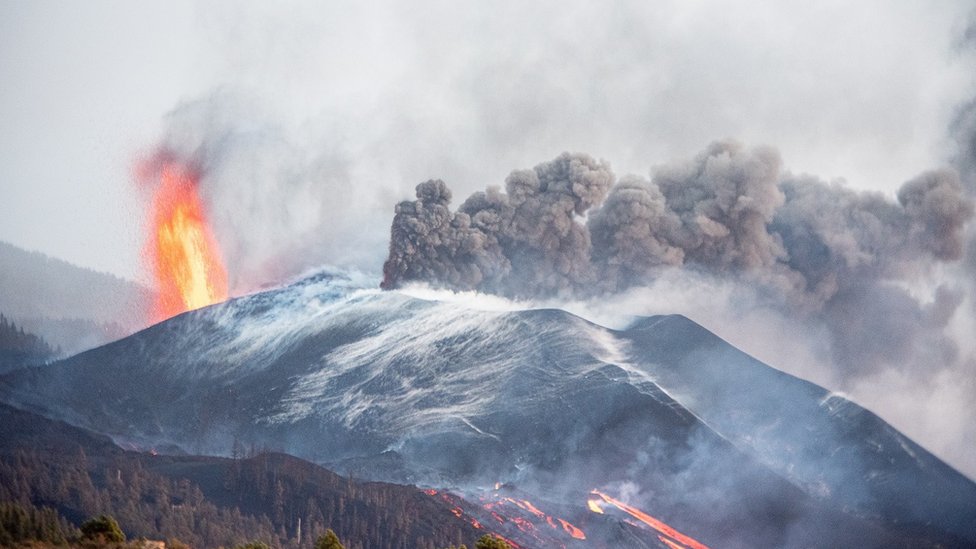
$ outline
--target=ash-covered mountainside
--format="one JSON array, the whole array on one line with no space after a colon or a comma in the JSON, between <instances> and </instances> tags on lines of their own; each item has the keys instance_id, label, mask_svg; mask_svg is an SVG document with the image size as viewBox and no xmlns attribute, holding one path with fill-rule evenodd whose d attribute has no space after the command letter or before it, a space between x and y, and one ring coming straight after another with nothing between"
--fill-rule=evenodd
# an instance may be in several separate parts
<instances>
[{"instance_id":1,"label":"ash-covered mountainside","mask_svg":"<svg viewBox=\"0 0 976 549\"><path fill-rule=\"evenodd\" d=\"M622 332L604 328L560 310L483 310L370 289L342 275L321 274L293 285L182 315L124 339L41 369L19 371L0 378L0 399L113 437L116 441L167 450L227 455L237 444L266 446L319 462L360 478L400 481L456 491L474 500L500 483L564 511L561 516L582 530L569 543L598 546L621 533L586 518L597 514L591 490L621 499L703 544L721 547L901 547L970 546L976 543L976 485L863 409L821 388L758 363L683 316L646 317ZM525 546L533 546L528 530L512 529ZM646 546L656 546L660 532L648 529ZM635 523L633 514L618 516L620 525Z\"/></svg>"}]
</instances>

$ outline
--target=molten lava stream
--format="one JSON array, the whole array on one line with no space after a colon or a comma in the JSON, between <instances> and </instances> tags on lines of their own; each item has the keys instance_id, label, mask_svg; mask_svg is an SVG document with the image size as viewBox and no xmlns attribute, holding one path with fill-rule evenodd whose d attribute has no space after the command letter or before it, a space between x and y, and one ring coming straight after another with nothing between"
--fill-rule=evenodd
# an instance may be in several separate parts
<instances>
[{"instance_id":1,"label":"molten lava stream","mask_svg":"<svg viewBox=\"0 0 976 549\"><path fill-rule=\"evenodd\" d=\"M157 288L157 298L153 313L157 322L183 312L226 300L228 296L228 278L216 241L207 221L203 204L197 193L197 182L192 170L172 161L162 167L152 205L151 225L145 251Z\"/></svg>"},{"instance_id":2,"label":"molten lava stream","mask_svg":"<svg viewBox=\"0 0 976 549\"><path fill-rule=\"evenodd\" d=\"M564 519L548 515L527 499L518 499L511 497L496 496L497 500L485 503L481 506L490 513L493 518L503 525L507 520L515 525L520 531L529 535L536 541L548 543L547 547L565 547L564 544L539 531L538 527L547 525L553 530L564 533L577 540L587 540L586 535L584 531ZM522 516L518 516L519 513L526 513Z\"/></svg>"},{"instance_id":3,"label":"molten lava stream","mask_svg":"<svg viewBox=\"0 0 976 549\"><path fill-rule=\"evenodd\" d=\"M665 539L659 536L661 540L671 547L679 549L691 548L692 549L709 549L707 546L690 537L679 532L667 524L654 517L649 515L638 509L600 492L594 489L591 493L599 497L605 502L614 506L655 530L671 539ZM595 512L603 512L598 504L595 500L591 505L588 501L588 506ZM684 546L672 543L672 540L678 542ZM593 509L601 509L598 511Z\"/></svg>"},{"instance_id":4,"label":"molten lava stream","mask_svg":"<svg viewBox=\"0 0 976 549\"><path fill-rule=\"evenodd\" d=\"M671 549L686 549L686 547L665 537L664 535L658 535L658 539L667 546Z\"/></svg>"},{"instance_id":5,"label":"molten lava stream","mask_svg":"<svg viewBox=\"0 0 976 549\"><path fill-rule=\"evenodd\" d=\"M564 530L572 537L576 539L582 540L586 539L585 533L577 527L565 520L560 518L558 518L559 523L562 525Z\"/></svg>"}]
</instances>

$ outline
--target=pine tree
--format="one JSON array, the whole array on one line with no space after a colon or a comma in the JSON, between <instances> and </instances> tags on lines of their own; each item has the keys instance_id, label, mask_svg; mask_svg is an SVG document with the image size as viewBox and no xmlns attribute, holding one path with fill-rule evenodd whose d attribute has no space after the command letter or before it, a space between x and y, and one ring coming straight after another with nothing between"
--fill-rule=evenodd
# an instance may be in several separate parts
<instances>
[{"instance_id":1,"label":"pine tree","mask_svg":"<svg viewBox=\"0 0 976 549\"><path fill-rule=\"evenodd\" d=\"M340 541L338 537L332 529L327 529L324 535L323 535L318 538L315 545L315 549L345 549L344 545Z\"/></svg>"},{"instance_id":2,"label":"pine tree","mask_svg":"<svg viewBox=\"0 0 976 549\"><path fill-rule=\"evenodd\" d=\"M107 515L99 515L101 516L90 519L81 525L81 530L83 538L95 541L100 541L112 543L120 543L125 541L125 536L114 518Z\"/></svg>"},{"instance_id":3,"label":"pine tree","mask_svg":"<svg viewBox=\"0 0 976 549\"><path fill-rule=\"evenodd\" d=\"M475 545L475 549L511 549L511 546L501 538L486 534L477 540Z\"/></svg>"}]
</instances>

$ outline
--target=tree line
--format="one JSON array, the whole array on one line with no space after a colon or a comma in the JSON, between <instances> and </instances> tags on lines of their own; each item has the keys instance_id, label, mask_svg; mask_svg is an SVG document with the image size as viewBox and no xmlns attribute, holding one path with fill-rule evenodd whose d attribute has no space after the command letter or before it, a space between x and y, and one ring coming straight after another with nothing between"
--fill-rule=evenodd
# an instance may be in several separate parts
<instances>
[{"instance_id":1,"label":"tree line","mask_svg":"<svg viewBox=\"0 0 976 549\"><path fill-rule=\"evenodd\" d=\"M144 538L129 541L118 522L111 515L101 515L88 519L77 528L52 508L6 502L0 504L0 547L23 547L33 549L60 549L69 548L90 549L108 547L115 549L148 549L154 545ZM333 529L328 529L316 539L311 549L347 549ZM474 545L475 549L511 549L510 545L501 539L490 535L483 535ZM235 546L234 549L273 549L264 541L252 541ZM170 549L191 549L180 540L170 538L166 544ZM463 544L458 547L452 546L445 549L467 549Z\"/></svg>"},{"instance_id":2,"label":"tree line","mask_svg":"<svg viewBox=\"0 0 976 549\"><path fill-rule=\"evenodd\" d=\"M116 518L130 537L176 540L195 548L236 547L256 540L280 549L303 549L331 529L344 540L346 549L437 549L473 540L483 533L453 515L448 507L414 487L354 481L297 458L276 454L263 454L247 459L161 456L123 451L105 440L106 448L90 445L64 449L71 435L61 435L56 451L44 451L45 441L32 438L29 446L0 449L0 501L21 506L24 510L50 508L70 524L78 525L91 516L108 515Z\"/></svg>"},{"instance_id":3,"label":"tree line","mask_svg":"<svg viewBox=\"0 0 976 549\"><path fill-rule=\"evenodd\" d=\"M42 338L24 330L23 326L19 326L0 312L0 361L39 362L57 356L61 351L53 348Z\"/></svg>"}]
</instances>

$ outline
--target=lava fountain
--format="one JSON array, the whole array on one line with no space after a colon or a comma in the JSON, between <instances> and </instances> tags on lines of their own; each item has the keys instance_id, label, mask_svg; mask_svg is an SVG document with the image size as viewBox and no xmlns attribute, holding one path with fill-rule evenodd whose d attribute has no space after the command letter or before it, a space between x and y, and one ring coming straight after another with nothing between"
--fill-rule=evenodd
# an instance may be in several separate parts
<instances>
[{"instance_id":1,"label":"lava fountain","mask_svg":"<svg viewBox=\"0 0 976 549\"><path fill-rule=\"evenodd\" d=\"M156 285L157 295L152 314L156 322L183 312L226 300L228 296L228 278L215 237L208 223L204 206L197 192L198 174L190 168L172 160L163 162L154 170L155 190L151 205L150 224L144 253Z\"/></svg>"}]
</instances>

